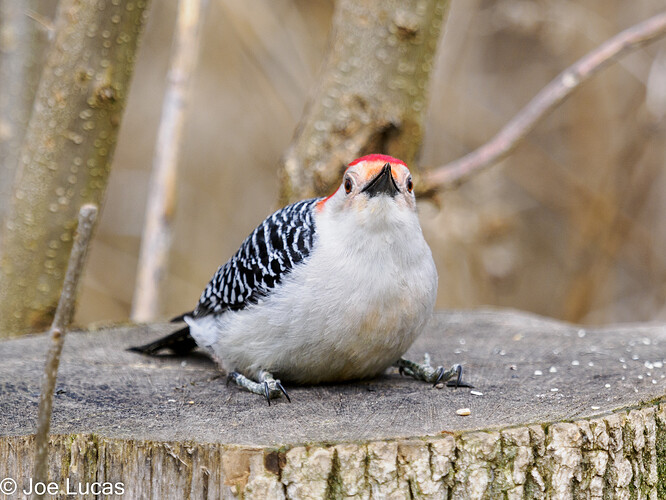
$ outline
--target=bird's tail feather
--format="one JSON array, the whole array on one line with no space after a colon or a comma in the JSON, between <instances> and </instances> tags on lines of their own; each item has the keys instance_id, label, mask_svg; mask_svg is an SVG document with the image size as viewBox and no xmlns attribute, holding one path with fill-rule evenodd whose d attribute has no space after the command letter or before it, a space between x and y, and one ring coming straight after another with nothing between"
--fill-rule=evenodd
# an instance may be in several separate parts
<instances>
[{"instance_id":1,"label":"bird's tail feather","mask_svg":"<svg viewBox=\"0 0 666 500\"><path fill-rule=\"evenodd\" d=\"M164 349L170 349L177 355L183 355L188 353L196 347L196 342L190 334L189 325L173 333L148 344L141 346L131 347L127 350L149 355L155 355Z\"/></svg>"},{"instance_id":2,"label":"bird's tail feather","mask_svg":"<svg viewBox=\"0 0 666 500\"><path fill-rule=\"evenodd\" d=\"M170 322L172 323L179 322L183 322L185 317L192 317L194 313L194 311L188 311L171 319Z\"/></svg>"}]
</instances>

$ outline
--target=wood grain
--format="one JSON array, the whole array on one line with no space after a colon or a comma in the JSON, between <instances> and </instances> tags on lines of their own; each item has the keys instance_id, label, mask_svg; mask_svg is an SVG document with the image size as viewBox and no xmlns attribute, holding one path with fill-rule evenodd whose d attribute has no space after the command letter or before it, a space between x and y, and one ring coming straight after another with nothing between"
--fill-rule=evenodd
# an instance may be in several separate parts
<instances>
[{"instance_id":1,"label":"wood grain","mask_svg":"<svg viewBox=\"0 0 666 500\"><path fill-rule=\"evenodd\" d=\"M510 498L572 498L606 492L621 498L633 491L656 495L666 479L666 405L660 404L666 392L666 326L653 324L615 326L599 329L586 329L512 311L440 312L408 354L416 360L429 351L434 363L462 362L466 379L480 395L474 395L469 388L435 388L389 372L380 379L342 385L288 388L293 402L278 401L269 408L261 398L226 385L215 365L204 356L150 358L124 351L125 347L146 342L172 329L172 325L133 326L70 333L62 356L53 414L51 470L56 481L85 476L123 482L133 498L182 498L184 494L249 498L300 498L311 497L407 498L410 494L423 497L479 498L505 494ZM0 342L0 476L24 481L30 470L41 365L47 344L44 335ZM456 410L467 406L471 416L458 416Z\"/></svg>"}]
</instances>

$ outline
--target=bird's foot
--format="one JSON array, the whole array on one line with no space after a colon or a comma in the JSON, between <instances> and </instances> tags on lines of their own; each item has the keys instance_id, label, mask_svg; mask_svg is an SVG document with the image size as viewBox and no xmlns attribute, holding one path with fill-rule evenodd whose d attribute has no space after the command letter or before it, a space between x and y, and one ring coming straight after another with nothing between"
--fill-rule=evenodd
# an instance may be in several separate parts
<instances>
[{"instance_id":1,"label":"bird's foot","mask_svg":"<svg viewBox=\"0 0 666 500\"><path fill-rule=\"evenodd\" d=\"M462 366L458 364L454 365L448 370L441 366L436 367L432 367L430 363L430 357L426 352L424 363L420 364L403 358L400 358L395 364L398 368L401 375L407 375L419 380L430 383L434 386L440 383L445 383L449 386L457 387L469 385L462 383Z\"/></svg>"},{"instance_id":2,"label":"bird's foot","mask_svg":"<svg viewBox=\"0 0 666 500\"><path fill-rule=\"evenodd\" d=\"M232 381L237 385L251 392L265 397L269 405L271 404L271 399L277 398L283 395L291 402L289 395L282 385L279 379L275 379L268 371L262 370L259 373L259 382L252 380L240 373L235 371L228 373L227 382Z\"/></svg>"}]
</instances>

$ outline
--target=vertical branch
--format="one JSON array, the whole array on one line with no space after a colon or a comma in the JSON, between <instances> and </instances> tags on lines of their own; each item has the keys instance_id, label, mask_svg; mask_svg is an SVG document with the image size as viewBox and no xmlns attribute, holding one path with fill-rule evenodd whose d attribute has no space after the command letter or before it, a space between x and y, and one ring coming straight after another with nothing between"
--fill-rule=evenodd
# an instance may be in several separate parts
<instances>
[{"instance_id":1,"label":"vertical branch","mask_svg":"<svg viewBox=\"0 0 666 500\"><path fill-rule=\"evenodd\" d=\"M336 2L330 45L315 89L309 100L294 137L280 165L281 203L327 193L338 182L343 168L350 160L367 153L386 153L400 158L413 166L423 140L423 126L433 60L448 9L449 0L388 0L380 2L372 0L340 0ZM413 168L413 174L418 178L419 171Z\"/></svg>"},{"instance_id":2,"label":"vertical branch","mask_svg":"<svg viewBox=\"0 0 666 500\"><path fill-rule=\"evenodd\" d=\"M148 321L156 318L160 312L160 291L165 276L172 239L172 228L177 196L177 171L182 133L188 101L191 76L195 67L200 43L200 36L207 0L180 0L166 93L164 98L161 122L159 127L147 206L145 226L138 265L138 270L131 316L134 321Z\"/></svg>"},{"instance_id":3,"label":"vertical branch","mask_svg":"<svg viewBox=\"0 0 666 500\"><path fill-rule=\"evenodd\" d=\"M55 22L55 39L49 50L21 151L13 190L0 244L0 337L42 329L50 324L60 295L79 206L89 202L101 206L128 91L147 4L146 0L97 0L93 2L60 0Z\"/></svg>"},{"instance_id":4,"label":"vertical branch","mask_svg":"<svg viewBox=\"0 0 666 500\"><path fill-rule=\"evenodd\" d=\"M64 343L66 330L72 319L77 295L78 284L82 273L85 257L98 211L97 207L92 204L86 204L79 209L78 228L72 249L62 291L53 322L50 330L51 340L44 371L38 409L38 423L35 441L34 482L48 482L48 438L52 411L53 397L60 357Z\"/></svg>"},{"instance_id":5,"label":"vertical branch","mask_svg":"<svg viewBox=\"0 0 666 500\"><path fill-rule=\"evenodd\" d=\"M41 72L43 55L47 42L47 29L31 16L30 12L42 10L49 5L39 0L0 0L0 90L0 165L0 221L4 216L8 207L22 140L27 126Z\"/></svg>"}]
</instances>

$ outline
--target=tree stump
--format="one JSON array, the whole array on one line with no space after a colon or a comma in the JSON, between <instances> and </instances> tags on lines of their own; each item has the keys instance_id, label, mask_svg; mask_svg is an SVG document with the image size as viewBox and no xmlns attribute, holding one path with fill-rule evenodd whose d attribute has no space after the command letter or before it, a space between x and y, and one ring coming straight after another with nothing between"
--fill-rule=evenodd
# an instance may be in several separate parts
<instances>
[{"instance_id":1,"label":"tree stump","mask_svg":"<svg viewBox=\"0 0 666 500\"><path fill-rule=\"evenodd\" d=\"M436 388L389 371L382 378L347 384L288 388L293 403L276 399L270 407L262 398L225 384L225 378L205 355L196 352L186 357L150 358L124 350L130 346L144 343L175 329L169 324L118 327L69 333L62 356L54 404L50 477L63 492L87 488L90 499L96 486L119 498L248 498L666 498L666 326L654 324L585 328L511 311L438 312L427 330L412 347L407 356L419 361L427 351L435 364L463 363L466 381L475 388ZM16 480L19 490L30 486L38 393L48 339L42 335L0 342L0 477ZM470 408L470 416L458 415L460 408Z\"/></svg>"}]
</instances>

